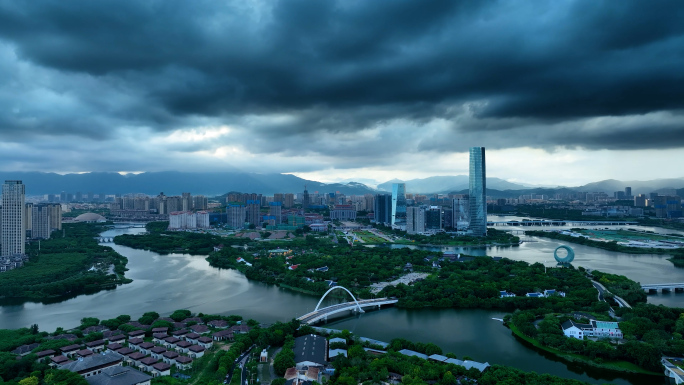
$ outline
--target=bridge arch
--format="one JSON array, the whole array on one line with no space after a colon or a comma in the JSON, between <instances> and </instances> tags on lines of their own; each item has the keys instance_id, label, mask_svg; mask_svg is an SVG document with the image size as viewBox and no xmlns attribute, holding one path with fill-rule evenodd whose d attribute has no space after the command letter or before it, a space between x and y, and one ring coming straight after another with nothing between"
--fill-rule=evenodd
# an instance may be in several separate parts
<instances>
[{"instance_id":1,"label":"bridge arch","mask_svg":"<svg viewBox=\"0 0 684 385\"><path fill-rule=\"evenodd\" d=\"M321 298L318 303L314 311L318 311L321 304L327 295L332 291L336 289L342 289L348 293L352 298L356 304L360 312L364 312L361 307L354 295L347 289L345 287L339 286L335 286L326 291L326 292Z\"/></svg>"}]
</instances>

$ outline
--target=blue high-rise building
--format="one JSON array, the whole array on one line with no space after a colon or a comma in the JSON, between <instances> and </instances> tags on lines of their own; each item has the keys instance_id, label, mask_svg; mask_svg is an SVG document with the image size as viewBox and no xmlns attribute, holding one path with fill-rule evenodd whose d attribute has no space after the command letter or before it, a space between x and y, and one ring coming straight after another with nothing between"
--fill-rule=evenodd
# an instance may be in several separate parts
<instances>
[{"instance_id":1,"label":"blue high-rise building","mask_svg":"<svg viewBox=\"0 0 684 385\"><path fill-rule=\"evenodd\" d=\"M405 231L406 225L406 208L405 183L396 183L392 185L392 202L391 223L393 228L398 228Z\"/></svg>"},{"instance_id":2,"label":"blue high-rise building","mask_svg":"<svg viewBox=\"0 0 684 385\"><path fill-rule=\"evenodd\" d=\"M375 196L374 203L374 220L376 223L387 224L391 224L392 201L392 197L388 194L379 194Z\"/></svg>"},{"instance_id":3,"label":"blue high-rise building","mask_svg":"<svg viewBox=\"0 0 684 385\"><path fill-rule=\"evenodd\" d=\"M486 178L485 151L485 147L470 147L470 154L469 177L469 198L470 230L474 236L486 236L487 232L487 212L486 189Z\"/></svg>"}]
</instances>

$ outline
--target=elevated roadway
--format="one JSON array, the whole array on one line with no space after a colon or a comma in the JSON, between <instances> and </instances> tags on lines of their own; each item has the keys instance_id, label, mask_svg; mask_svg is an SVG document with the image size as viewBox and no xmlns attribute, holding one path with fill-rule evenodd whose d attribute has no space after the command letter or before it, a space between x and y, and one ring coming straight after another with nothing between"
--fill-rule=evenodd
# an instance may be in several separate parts
<instances>
[{"instance_id":1,"label":"elevated roadway","mask_svg":"<svg viewBox=\"0 0 684 385\"><path fill-rule=\"evenodd\" d=\"M488 226L519 226L523 227L532 226L615 226L638 225L638 222L618 221L581 221L559 220L530 220L526 221L488 221Z\"/></svg>"},{"instance_id":2,"label":"elevated roadway","mask_svg":"<svg viewBox=\"0 0 684 385\"><path fill-rule=\"evenodd\" d=\"M617 303L619 307L624 307L631 308L630 304L626 301L620 297L612 293L600 283L596 281L592 280L592 285L597 289L599 293L598 297L600 301L607 302L604 297L605 294L612 294L614 299Z\"/></svg>"},{"instance_id":3,"label":"elevated roadway","mask_svg":"<svg viewBox=\"0 0 684 385\"><path fill-rule=\"evenodd\" d=\"M666 283L662 284L645 284L641 285L642 289L648 292L657 292L659 289L663 292L684 291L684 283Z\"/></svg>"},{"instance_id":4,"label":"elevated roadway","mask_svg":"<svg viewBox=\"0 0 684 385\"><path fill-rule=\"evenodd\" d=\"M396 304L399 300L391 298L376 298L378 299L373 299L354 301L339 304L314 310L314 311L301 316L297 319L303 323L310 324L314 324L318 322L327 320L329 317L339 313L353 311L364 312L363 308L370 308L377 307L378 309L383 306Z\"/></svg>"}]
</instances>

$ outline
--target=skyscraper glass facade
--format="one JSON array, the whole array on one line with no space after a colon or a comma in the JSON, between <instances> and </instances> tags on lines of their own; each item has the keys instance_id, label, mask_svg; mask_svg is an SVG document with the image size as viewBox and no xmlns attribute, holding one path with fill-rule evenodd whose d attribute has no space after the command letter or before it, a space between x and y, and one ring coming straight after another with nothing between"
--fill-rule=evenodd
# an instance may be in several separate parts
<instances>
[{"instance_id":1,"label":"skyscraper glass facade","mask_svg":"<svg viewBox=\"0 0 684 385\"><path fill-rule=\"evenodd\" d=\"M474 236L486 236L487 232L487 212L486 189L486 178L485 151L485 147L470 147L470 154L469 177L469 198L470 230Z\"/></svg>"},{"instance_id":2,"label":"skyscraper glass facade","mask_svg":"<svg viewBox=\"0 0 684 385\"><path fill-rule=\"evenodd\" d=\"M405 183L394 183L392 189L392 227L399 228L405 231L406 225L406 208Z\"/></svg>"},{"instance_id":3,"label":"skyscraper glass facade","mask_svg":"<svg viewBox=\"0 0 684 385\"><path fill-rule=\"evenodd\" d=\"M0 217L0 241L1 245L0 256L7 256L15 254L24 254L25 250L25 236L26 232L25 219L25 187L20 180L7 180L2 186L2 209Z\"/></svg>"},{"instance_id":4,"label":"skyscraper glass facade","mask_svg":"<svg viewBox=\"0 0 684 385\"><path fill-rule=\"evenodd\" d=\"M392 207L391 203L393 198L388 194L379 194L375 196L374 203L374 219L376 223L391 224L391 213Z\"/></svg>"}]
</instances>

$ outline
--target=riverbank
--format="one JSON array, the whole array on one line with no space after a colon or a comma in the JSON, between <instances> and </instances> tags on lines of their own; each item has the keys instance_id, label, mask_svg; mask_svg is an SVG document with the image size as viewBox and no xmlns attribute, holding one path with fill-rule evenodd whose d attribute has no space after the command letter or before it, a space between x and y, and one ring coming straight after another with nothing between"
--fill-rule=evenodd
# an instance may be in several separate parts
<instances>
[{"instance_id":1,"label":"riverbank","mask_svg":"<svg viewBox=\"0 0 684 385\"><path fill-rule=\"evenodd\" d=\"M554 239L596 248L628 254L647 254L672 255L668 260L678 267L684 267L684 249L678 249L646 248L623 246L615 242L607 242L597 241L582 237L575 237L558 233L553 231L527 230L525 235Z\"/></svg>"},{"instance_id":2,"label":"riverbank","mask_svg":"<svg viewBox=\"0 0 684 385\"><path fill-rule=\"evenodd\" d=\"M40 301L53 302L60 299L67 299L82 294L91 294L99 291L113 288L119 285L130 283L130 279L125 277L127 258L117 253L110 247L99 245L96 239L100 232L106 228L103 224L73 223L63 225L63 231L54 233L52 238L28 244L26 252L30 260L22 267L0 274L0 292L5 300L10 300L14 303L25 301Z\"/></svg>"},{"instance_id":3,"label":"riverbank","mask_svg":"<svg viewBox=\"0 0 684 385\"><path fill-rule=\"evenodd\" d=\"M331 383L341 384L374 381L386 382L397 377L405 383L423 383L432 379L442 384L455 384L456 378L486 384L507 383L516 384L524 378L524 383L542 383L552 385L581 385L587 383L552 375L526 372L510 366L481 364L464 357L461 362L454 353L444 351L437 344L418 342L396 337L384 345L363 337L356 338L347 330L324 333L294 320L265 325L251 319L244 321L242 316L194 313L187 310L176 310L166 318L146 308L146 313L135 322L127 315L120 315L112 319L103 320L93 317L83 318L79 327L69 330L60 328L51 335L36 329L2 330L0 342L0 364L3 368L2 379L14 383L39 383L41 379L59 378L70 384L86 385L86 381L79 375L61 368L48 366L49 358L39 359L37 353L60 355L59 349L74 345L80 349L79 354L86 353L89 346L103 346L117 336L125 336L118 346L108 345L107 349L139 350L141 358L147 356L150 361L158 359L131 340L125 341L126 333L137 329L141 339L153 346L163 345L153 338L153 327L167 327L169 334L185 329L186 325L174 325L170 320L183 324L200 321L206 325L197 332L201 337L209 337L209 342L202 342L201 357L193 357L185 364L192 367L172 368L170 373L181 373L187 376L185 384L220 383L229 379L240 379L244 366L257 376L256 382L266 383L271 377L270 371L257 371L255 361L258 356L247 357L246 353L266 350L279 353L272 356L273 368L279 378L299 361L295 361L294 346L314 338L326 345L334 338L350 358L338 356L335 360L329 359L327 350L314 352L322 366L336 369L330 378ZM213 333L226 330L211 323L219 321L240 331L236 331L229 342L212 340ZM159 372L151 383L177 383L167 373ZM440 359L427 359L427 355L443 355L454 360L447 363ZM10 352L17 348L28 353L22 356ZM191 353L179 350L178 354L189 357ZM423 355L426 359L418 360L413 355ZM375 349L371 352L364 350L369 347ZM84 362L93 359L85 356Z\"/></svg>"},{"instance_id":4,"label":"riverbank","mask_svg":"<svg viewBox=\"0 0 684 385\"><path fill-rule=\"evenodd\" d=\"M640 374L650 375L663 377L662 373L655 372L644 369L628 361L604 361L600 363L585 356L565 352L552 348L544 346L537 340L523 334L515 325L507 324L507 326L515 337L522 340L536 349L552 354L560 359L574 363L579 363L597 368L620 372Z\"/></svg>"}]
</instances>

